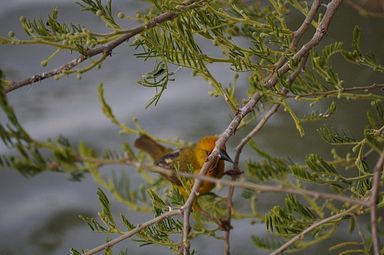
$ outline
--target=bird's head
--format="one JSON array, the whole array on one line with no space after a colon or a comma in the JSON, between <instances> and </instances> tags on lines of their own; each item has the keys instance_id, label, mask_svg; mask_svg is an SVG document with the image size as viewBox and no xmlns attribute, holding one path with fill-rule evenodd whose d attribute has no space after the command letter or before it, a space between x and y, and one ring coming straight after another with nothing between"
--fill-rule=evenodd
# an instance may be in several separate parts
<instances>
[{"instance_id":1,"label":"bird's head","mask_svg":"<svg viewBox=\"0 0 384 255\"><path fill-rule=\"evenodd\" d=\"M205 136L196 144L195 151L197 159L199 164L202 165L204 164L208 157L214 149L217 138L216 136ZM230 162L234 162L232 160L227 153L224 145L220 150L219 155L219 159L223 160Z\"/></svg>"}]
</instances>

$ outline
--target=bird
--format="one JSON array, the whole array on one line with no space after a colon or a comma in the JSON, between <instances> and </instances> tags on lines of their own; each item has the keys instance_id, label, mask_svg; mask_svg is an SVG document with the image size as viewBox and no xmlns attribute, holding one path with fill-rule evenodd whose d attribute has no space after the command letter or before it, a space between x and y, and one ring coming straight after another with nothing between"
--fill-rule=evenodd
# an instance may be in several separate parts
<instances>
[{"instance_id":1,"label":"bird","mask_svg":"<svg viewBox=\"0 0 384 255\"><path fill-rule=\"evenodd\" d=\"M162 145L147 135L144 134L134 141L134 146L137 148L147 153L154 161L155 165L166 169L173 170L173 174L165 175L167 174L161 174L172 183L178 185L183 194L186 192L182 187L180 180L177 175L176 169L181 172L188 172L192 170L192 172L198 174L210 154L214 148L217 140L217 136L211 135L202 137L197 143L190 146L183 147L178 150L173 150ZM211 165L206 173L206 176L214 177L219 179L224 176L224 170L225 166L224 161L233 162L229 155L228 155L224 146L220 150L218 159L214 162ZM215 187L215 183L204 181L198 189L198 194L202 194L210 192Z\"/></svg>"}]
</instances>

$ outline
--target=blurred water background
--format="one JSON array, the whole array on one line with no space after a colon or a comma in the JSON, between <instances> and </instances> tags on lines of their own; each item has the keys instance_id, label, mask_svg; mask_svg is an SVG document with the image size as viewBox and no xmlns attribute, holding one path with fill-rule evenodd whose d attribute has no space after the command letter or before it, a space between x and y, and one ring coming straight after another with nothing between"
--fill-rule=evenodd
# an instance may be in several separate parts
<instances>
[{"instance_id":1,"label":"blurred water background","mask_svg":"<svg viewBox=\"0 0 384 255\"><path fill-rule=\"evenodd\" d=\"M146 63L135 58L133 48L127 43L114 50L101 69L84 74L79 81L73 76L65 77L58 81L52 79L9 93L9 99L25 128L34 137L40 139L54 138L59 135L67 137L75 144L82 140L98 149L109 148L120 148L122 142L132 141L133 137L120 136L116 128L103 116L97 97L97 86L100 81L104 83L106 97L117 117L124 122L131 122L132 117L137 117L147 130L165 138L176 137L192 141L205 134L221 133L231 120L231 113L221 99L208 96L209 87L200 79L192 76L189 70L181 69L176 72L176 81L172 82L156 107L145 108L146 103L155 94L154 90L142 87L136 83L142 74L151 70L153 63ZM98 208L96 193L97 188L88 176L80 182L69 181L66 175L55 173L43 173L29 179L10 169L1 169L0 174L0 255L29 254L67 254L71 247L78 249L92 248L104 242L106 238L101 234L95 234L79 219L77 215L96 215ZM276 155L303 162L305 153L315 152L328 157L329 148L315 133L316 124L306 124L306 137L300 138L287 114L281 111L272 118L256 139L262 148ZM60 0L2 0L0 4L0 34L5 35L11 30L23 38L18 20L20 16L33 17L46 17L52 8L57 7L62 21L85 24L96 30L104 31L104 26L96 16L81 11L74 1ZM374 52L379 62L383 63L383 50L384 40L383 19L363 18L345 4L336 16L326 41L341 40L350 45L352 30L356 23L362 27L362 50ZM0 67L10 79L18 80L57 66L77 56L68 54L55 59L44 69L39 63L53 50L48 47L38 46L0 46ZM338 114L328 122L337 126L348 127L352 133L359 134L365 121L366 103L340 101L338 105ZM265 229L261 224L250 225L248 221L235 222L232 237L233 254L261 254L265 252L256 250L251 241L250 234L260 234ZM344 75L347 86L367 85L373 81L383 81L383 77L374 74L368 69L353 66L336 57L333 66ZM202 254L222 254L223 248L222 241L208 238L199 238L191 244ZM168 254L168 249L150 246L139 248L137 243L126 241L122 247L128 247L129 254ZM116 1L112 2L115 9L130 15L146 6L145 1ZM120 211L127 214L134 223L139 223L153 216L132 212L112 199L112 209L117 215ZM232 79L224 66L212 66L211 70L225 85ZM246 93L247 77L243 75L239 79L240 93ZM309 250L313 254L325 254L321 245ZM273 205L273 194L261 204L266 207ZM292 15L292 26L299 24L303 17ZM243 131L228 144L233 148ZM299 113L307 112L299 103L296 108ZM212 45L202 45L203 51L210 51ZM130 169L116 169L124 172Z\"/></svg>"}]
</instances>

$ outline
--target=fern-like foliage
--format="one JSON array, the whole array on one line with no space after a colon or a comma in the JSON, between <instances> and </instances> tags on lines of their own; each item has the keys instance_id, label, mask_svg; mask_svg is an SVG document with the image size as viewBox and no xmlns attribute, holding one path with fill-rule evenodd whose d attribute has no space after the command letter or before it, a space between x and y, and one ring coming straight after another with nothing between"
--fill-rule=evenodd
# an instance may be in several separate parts
<instances>
[{"instance_id":1,"label":"fern-like foliage","mask_svg":"<svg viewBox=\"0 0 384 255\"><path fill-rule=\"evenodd\" d=\"M112 9L112 0L108 0L106 5L103 5L103 1L101 0L79 0L81 1L77 2L83 9L85 11L89 11L96 14L98 16L104 21L107 26L108 27L112 29L119 29L120 27L116 22L113 16Z\"/></svg>"},{"instance_id":2,"label":"fern-like foliage","mask_svg":"<svg viewBox=\"0 0 384 255\"><path fill-rule=\"evenodd\" d=\"M80 53L75 60L92 63L80 69L65 68L55 78L74 73L80 75L101 65L114 48L109 46L125 41L129 38L134 39L130 44L136 51L135 56L141 61L151 61L154 67L141 77L138 83L155 91L147 106L157 105L171 82L177 83L177 71L181 68L190 70L193 76L198 76L208 84L210 96L221 97L229 107L231 117L240 113L239 109L257 95L261 97L257 105L242 121L238 129L253 126L272 105L277 106L292 118L292 125L304 136L304 121L316 121L323 124L317 129L319 136L333 147L329 155L322 156L316 151L309 151L297 161L267 153L254 142L250 142L251 158L247 161L244 182L257 188L244 190L242 199L250 203L239 208L228 208L228 200L213 193L199 195L192 213L193 219L188 237L192 239L200 236L222 239L224 229L229 229L227 212L232 211L232 218L249 219L264 222L269 236L252 236L254 245L268 250L276 249L287 241L330 216L344 215L325 224L320 224L290 247L289 251L302 250L332 236L341 223L349 221L351 236L357 232L360 240L356 243L342 242L334 245L330 250L338 250L340 254L359 251L368 255L371 248L370 235L365 239L366 231L359 228L360 216L369 213L370 207L356 208L342 201L366 201L372 192L374 161L384 151L384 114L382 84L376 84L353 87L345 83L345 76L333 69L333 59L338 56L357 65L369 68L376 72L384 72L383 65L370 53L365 54L361 44L360 28L356 27L353 32L352 50L344 42L334 41L308 54L308 62L293 60L294 56L304 39L297 45L291 45L295 34L287 19L292 12L300 13L303 19L309 15L309 3L301 0L271 0L261 3L257 1L204 1L150 0L148 9L138 12L134 18L120 13L117 18L134 20L141 24L133 29L123 27L117 21L111 0L81 0L77 3L85 11L93 13L101 19L107 28L105 33L97 33L83 26L60 22L57 8L48 17L32 19L19 18L27 39L20 39L11 31L7 37L0 35L0 44L8 45L33 44L50 45L55 50L39 63L44 67L62 51ZM106 147L98 152L85 143L70 141L64 137L39 141L30 136L19 121L14 110L8 101L4 89L12 83L0 73L0 106L3 118L0 124L0 139L8 151L0 153L0 166L15 169L24 175L31 176L44 171L65 172L77 181L87 173L106 193L99 189L97 193L101 209L97 217L81 217L93 231L107 235L123 235L137 227L133 220L122 214L117 217L112 213L109 194L132 210L149 213L156 217L185 204L185 195L159 175L150 171L156 169L146 155L137 152L128 141L147 132L135 118L132 124L123 123L114 112L101 83L97 89L102 112L111 123L117 127L122 135L135 136L121 142L121 148L112 150ZM178 218L168 217L142 230L133 238L141 245L161 245L178 254L183 244L178 243L182 230L182 223ZM355 100L368 100L372 106L367 113L367 123L359 135L352 136L346 127L333 128L325 121L337 112L336 105L342 99ZM291 192L296 195L285 194L272 206L260 210L259 197L261 185L275 185L273 191ZM314 104L321 105L321 110L308 111L303 117L296 112L295 100L308 109ZM226 68L234 80L229 82L215 75L212 67ZM126 170L136 168L142 183L133 182ZM156 141L180 147L180 141L159 139L153 136ZM179 177L188 191L194 179ZM288 65L287 72L280 72L278 62ZM265 86L272 76L278 80L274 86ZM318 30L319 21L315 19L308 25ZM320 8L316 17L321 20L325 8ZM382 208L384 201L380 196L377 207ZM112 248L108 247L105 254L112 254ZM72 255L84 252L71 250ZM250 210L246 213L240 212L245 208ZM100 58L89 59L95 54Z\"/></svg>"},{"instance_id":3,"label":"fern-like foliage","mask_svg":"<svg viewBox=\"0 0 384 255\"><path fill-rule=\"evenodd\" d=\"M361 51L360 43L361 37L360 33L361 35L360 28L356 25L353 32L352 44L353 50L352 52L347 51L343 51L343 55L345 59L353 63L366 66L377 72L384 72L384 66L381 64L379 64L375 57L373 53L369 53L365 56Z\"/></svg>"},{"instance_id":4,"label":"fern-like foliage","mask_svg":"<svg viewBox=\"0 0 384 255\"><path fill-rule=\"evenodd\" d=\"M353 136L347 133L349 132L344 130L337 131L328 127L324 126L325 127L322 127L317 130L320 136L327 142L334 145L353 144L357 141Z\"/></svg>"},{"instance_id":5,"label":"fern-like foliage","mask_svg":"<svg viewBox=\"0 0 384 255\"><path fill-rule=\"evenodd\" d=\"M121 214L119 221L125 229L122 229L117 222L111 211L111 206L109 200L103 191L100 188L97 192L101 210L98 214L98 219L91 217L80 216L80 218L88 224L92 231L102 233L118 233L122 234L137 227L135 224L131 223L125 215ZM182 223L178 220L170 218L165 218L165 219L150 227L146 228L139 232L138 237L134 240L140 243L140 245L147 245L154 244L166 246L173 250L177 250L178 244L172 241L170 238L173 234L179 233L182 229ZM154 216L159 216L170 207L154 192L148 189L148 194L152 202L154 210Z\"/></svg>"},{"instance_id":6,"label":"fern-like foliage","mask_svg":"<svg viewBox=\"0 0 384 255\"><path fill-rule=\"evenodd\" d=\"M264 160L256 162L252 161L248 162L248 175L251 180L263 182L271 179L275 179L282 178L288 171L289 160L286 160L278 158L272 157L267 153L258 148L254 142L251 142L250 145L253 150L260 156L264 158Z\"/></svg>"},{"instance_id":7,"label":"fern-like foliage","mask_svg":"<svg viewBox=\"0 0 384 255\"><path fill-rule=\"evenodd\" d=\"M297 234L301 232L309 226L317 217L311 210L311 209L305 206L297 200L297 198L289 194L285 199L284 203L285 207L276 206L269 211L264 217L267 229L272 232L275 232L283 236L288 236L293 234Z\"/></svg>"},{"instance_id":8,"label":"fern-like foliage","mask_svg":"<svg viewBox=\"0 0 384 255\"><path fill-rule=\"evenodd\" d=\"M307 114L303 117L302 117L301 121L313 121L324 120L330 118L336 111L336 104L333 102L331 102L328 106L326 110L323 112L318 111L314 111L308 114Z\"/></svg>"}]
</instances>

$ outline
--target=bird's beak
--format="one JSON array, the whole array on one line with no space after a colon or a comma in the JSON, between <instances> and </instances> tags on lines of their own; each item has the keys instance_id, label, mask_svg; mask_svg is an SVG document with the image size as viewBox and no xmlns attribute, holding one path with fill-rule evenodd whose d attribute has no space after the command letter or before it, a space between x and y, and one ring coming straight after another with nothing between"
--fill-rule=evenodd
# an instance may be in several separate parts
<instances>
[{"instance_id":1,"label":"bird's beak","mask_svg":"<svg viewBox=\"0 0 384 255\"><path fill-rule=\"evenodd\" d=\"M220 150L219 157L220 159L233 163L232 159L230 157L225 150Z\"/></svg>"}]
</instances>

